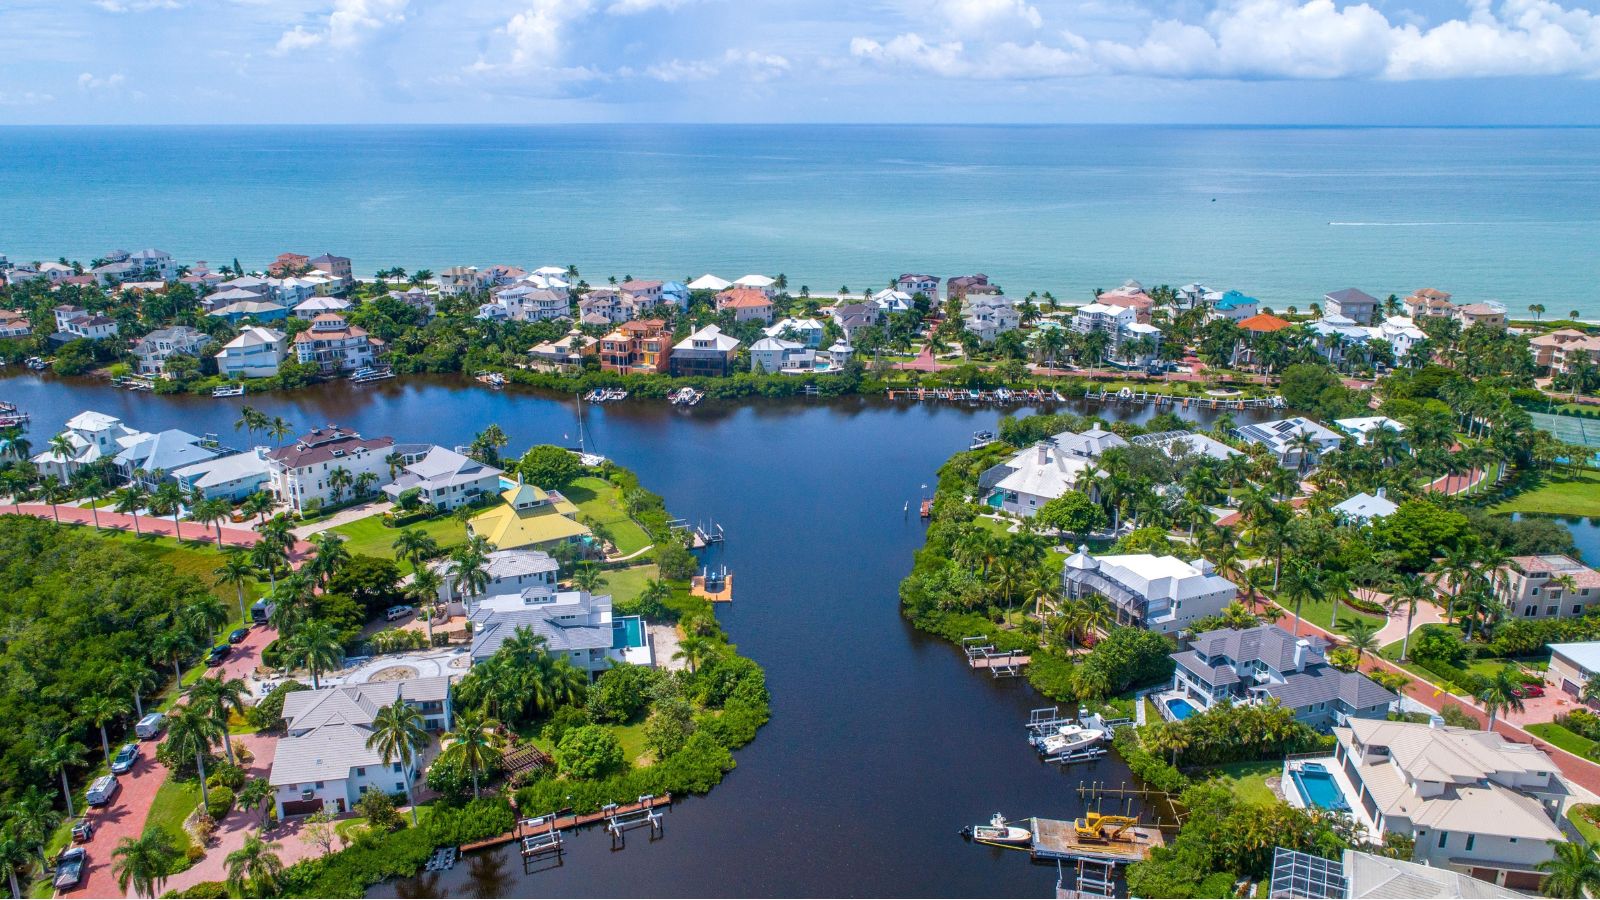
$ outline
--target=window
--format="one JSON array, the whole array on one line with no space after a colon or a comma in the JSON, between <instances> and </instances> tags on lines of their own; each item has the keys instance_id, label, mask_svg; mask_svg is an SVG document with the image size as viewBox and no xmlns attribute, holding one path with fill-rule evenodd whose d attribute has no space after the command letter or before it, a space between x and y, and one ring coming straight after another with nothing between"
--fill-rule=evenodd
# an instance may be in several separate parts
<instances>
[{"instance_id":1,"label":"window","mask_svg":"<svg viewBox=\"0 0 1600 900\"><path fill-rule=\"evenodd\" d=\"M1445 848L1447 843L1448 835L1448 831L1440 831L1439 838L1437 844L1437 848Z\"/></svg>"},{"instance_id":2,"label":"window","mask_svg":"<svg viewBox=\"0 0 1600 900\"><path fill-rule=\"evenodd\" d=\"M324 788L324 782L319 780L320 781L315 782L315 786L318 790Z\"/></svg>"},{"instance_id":3,"label":"window","mask_svg":"<svg viewBox=\"0 0 1600 900\"><path fill-rule=\"evenodd\" d=\"M392 771L398 773L402 771L400 762L396 762L392 764Z\"/></svg>"},{"instance_id":4,"label":"window","mask_svg":"<svg viewBox=\"0 0 1600 900\"><path fill-rule=\"evenodd\" d=\"M1530 604L1525 606L1522 614L1525 617L1531 617L1535 615L1537 611L1537 605Z\"/></svg>"},{"instance_id":5,"label":"window","mask_svg":"<svg viewBox=\"0 0 1600 900\"><path fill-rule=\"evenodd\" d=\"M1557 614L1559 610L1558 606L1553 605L1546 608L1546 615L1553 616Z\"/></svg>"},{"instance_id":6,"label":"window","mask_svg":"<svg viewBox=\"0 0 1600 900\"><path fill-rule=\"evenodd\" d=\"M366 776L366 767L357 767L354 773L358 776Z\"/></svg>"},{"instance_id":7,"label":"window","mask_svg":"<svg viewBox=\"0 0 1600 900\"><path fill-rule=\"evenodd\" d=\"M1582 604L1574 604L1572 610L1572 615L1578 615L1582 613L1583 609Z\"/></svg>"},{"instance_id":8,"label":"window","mask_svg":"<svg viewBox=\"0 0 1600 900\"><path fill-rule=\"evenodd\" d=\"M395 792L403 792L405 789L403 782L395 782Z\"/></svg>"},{"instance_id":9,"label":"window","mask_svg":"<svg viewBox=\"0 0 1600 900\"><path fill-rule=\"evenodd\" d=\"M1472 851L1475 843L1476 833L1469 833L1466 842L1464 849L1467 853Z\"/></svg>"}]
</instances>

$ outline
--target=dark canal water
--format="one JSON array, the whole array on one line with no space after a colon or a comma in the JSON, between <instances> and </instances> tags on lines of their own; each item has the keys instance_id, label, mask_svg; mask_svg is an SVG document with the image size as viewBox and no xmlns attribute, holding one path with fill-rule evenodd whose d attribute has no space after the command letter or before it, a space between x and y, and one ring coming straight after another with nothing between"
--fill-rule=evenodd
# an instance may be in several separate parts
<instances>
[{"instance_id":1,"label":"dark canal water","mask_svg":"<svg viewBox=\"0 0 1600 900\"><path fill-rule=\"evenodd\" d=\"M1040 698L1022 682L997 682L969 671L958 649L915 633L898 614L896 589L924 535L915 506L938 466L977 430L995 428L1000 412L850 398L704 406L681 412L658 400L585 409L591 446L634 470L679 516L721 522L729 535L722 558L737 575L738 599L718 613L738 646L767 669L773 720L737 758L738 768L707 797L686 799L671 810L660 842L633 831L625 850L614 854L603 831L574 835L563 867L527 876L509 850L462 865L441 878L380 886L380 896L1049 896L1056 871L1030 865L1023 854L964 844L956 831L999 810L1015 817L1077 815L1079 781L1122 782L1128 772L1114 757L1064 772L1040 763L1023 739L1022 721ZM337 385L294 394L222 399L136 395L104 386L22 375L0 379L0 396L31 412L36 446L81 409L98 409L147 430L175 427L243 442L232 427L243 402L303 427L331 422L407 441L463 444L489 423L499 423L517 449L538 442L575 442L575 401L446 381L392 382L360 389Z\"/></svg>"}]
</instances>

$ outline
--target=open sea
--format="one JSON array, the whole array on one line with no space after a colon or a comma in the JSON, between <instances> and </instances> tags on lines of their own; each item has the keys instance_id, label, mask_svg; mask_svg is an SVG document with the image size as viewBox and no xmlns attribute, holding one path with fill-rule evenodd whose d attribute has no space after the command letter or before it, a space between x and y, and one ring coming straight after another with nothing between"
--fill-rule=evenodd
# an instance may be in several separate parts
<instances>
[{"instance_id":1,"label":"open sea","mask_svg":"<svg viewBox=\"0 0 1600 900\"><path fill-rule=\"evenodd\" d=\"M792 290L878 287L900 272L985 273L1013 294L1037 290L1076 300L1134 277L1148 285L1194 281L1245 291L1276 307L1308 304L1329 290L1355 285L1379 297L1433 285L1466 300L1502 300L1517 315L1538 302L1552 315L1600 313L1600 129L1454 129L904 126L307 127L0 128L0 251L15 260L90 259L115 248L159 247L181 259L263 266L282 250L349 255L363 274L394 265L437 270L463 264L577 265L591 284L615 276L682 278L710 271L731 279L752 271L788 275Z\"/></svg>"}]
</instances>

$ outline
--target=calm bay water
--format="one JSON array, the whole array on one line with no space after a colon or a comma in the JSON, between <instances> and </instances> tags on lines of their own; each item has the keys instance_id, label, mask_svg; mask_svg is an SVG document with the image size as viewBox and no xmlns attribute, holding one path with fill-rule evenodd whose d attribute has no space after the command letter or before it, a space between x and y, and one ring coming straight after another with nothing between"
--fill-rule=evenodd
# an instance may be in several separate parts
<instances>
[{"instance_id":1,"label":"calm bay water","mask_svg":"<svg viewBox=\"0 0 1600 900\"><path fill-rule=\"evenodd\" d=\"M1029 686L974 674L956 648L914 632L899 615L896 589L924 535L914 507L937 467L980 429L994 429L999 412L846 399L671 408L661 401L586 408L591 446L634 469L681 516L723 523L730 537L721 558L738 576L736 602L717 611L736 644L768 670L774 720L737 756L738 768L708 796L679 803L667 817L665 839L652 844L638 831L619 854L598 830L576 835L564 867L525 877L510 850L459 867L442 878L381 886L379 894L478 896L936 896L1048 896L1055 869L1031 866L1022 854L966 845L956 831L999 810L1014 815L1079 815L1079 780L1123 782L1127 771L1113 757L1064 773L1040 763L1022 738L1027 709L1044 704ZM374 434L454 445L494 421L517 446L576 440L574 402L441 380L392 382L357 390L340 384L294 394L241 398L302 428L331 421ZM29 374L0 378L0 397L30 411L37 445L83 408L113 414L144 430L176 427L242 442L232 426L242 399L167 398Z\"/></svg>"},{"instance_id":2,"label":"calm bay water","mask_svg":"<svg viewBox=\"0 0 1600 900\"><path fill-rule=\"evenodd\" d=\"M877 286L901 271L986 272L1014 294L1036 289L1075 299L1133 276L1148 284L1199 281L1252 293L1274 306L1307 305L1329 290L1356 285L1379 297L1433 285L1470 300L1499 299L1521 314L1530 302L1600 317L1600 258L1593 251L1600 222L1600 130L1283 129L1152 127L737 127L639 126L633 127L0 128L0 250L15 259L92 258L114 248L161 247L181 258L262 266L282 250L345 253L364 274L392 265L439 270L455 264L576 264L592 282L613 274L681 278L710 270L732 279L748 271L781 272L816 291Z\"/></svg>"}]
</instances>

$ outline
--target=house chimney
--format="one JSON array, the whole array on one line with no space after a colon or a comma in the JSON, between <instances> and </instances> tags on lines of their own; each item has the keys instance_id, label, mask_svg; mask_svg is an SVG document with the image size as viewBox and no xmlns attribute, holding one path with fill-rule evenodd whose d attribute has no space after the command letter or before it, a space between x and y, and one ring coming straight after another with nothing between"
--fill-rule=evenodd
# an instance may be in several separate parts
<instances>
[{"instance_id":1,"label":"house chimney","mask_svg":"<svg viewBox=\"0 0 1600 900\"><path fill-rule=\"evenodd\" d=\"M1376 490L1375 495L1377 498L1382 499L1386 497L1386 487L1378 487Z\"/></svg>"},{"instance_id":2,"label":"house chimney","mask_svg":"<svg viewBox=\"0 0 1600 900\"><path fill-rule=\"evenodd\" d=\"M1049 461L1049 447L1048 443L1044 441L1040 441L1037 445L1037 463L1040 465L1046 465Z\"/></svg>"},{"instance_id":3,"label":"house chimney","mask_svg":"<svg viewBox=\"0 0 1600 900\"><path fill-rule=\"evenodd\" d=\"M1296 642L1294 657L1294 671L1302 671L1305 665L1306 657L1310 649L1310 642L1303 638Z\"/></svg>"}]
</instances>

